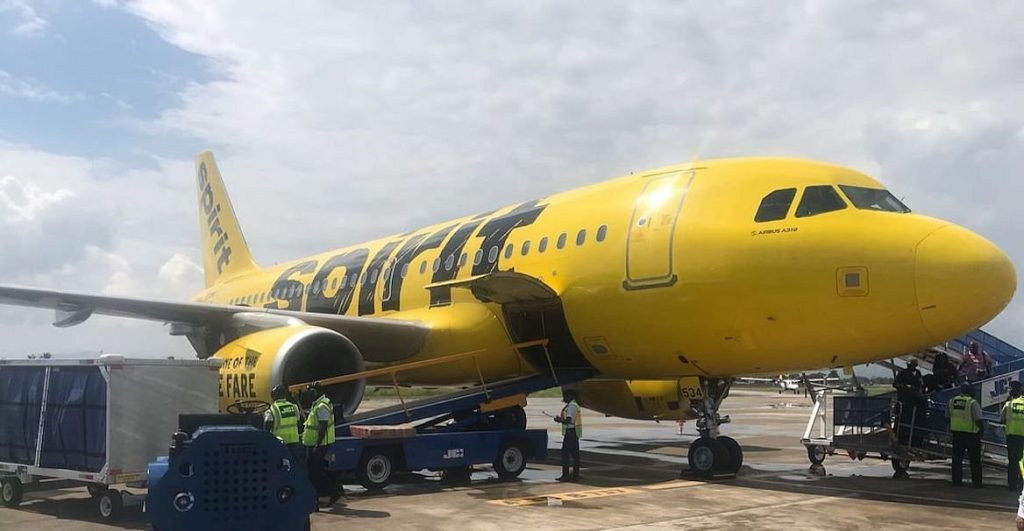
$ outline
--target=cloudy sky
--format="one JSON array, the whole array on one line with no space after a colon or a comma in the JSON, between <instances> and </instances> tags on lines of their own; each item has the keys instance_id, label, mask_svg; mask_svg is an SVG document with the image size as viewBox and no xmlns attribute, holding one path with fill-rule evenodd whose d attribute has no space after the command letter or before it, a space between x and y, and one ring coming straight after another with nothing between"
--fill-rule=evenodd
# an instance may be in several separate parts
<instances>
[{"instance_id":1,"label":"cloudy sky","mask_svg":"<svg viewBox=\"0 0 1024 531\"><path fill-rule=\"evenodd\" d=\"M202 148L214 148L256 259L267 264L643 169L691 159L746 155L779 155L815 158L853 166L879 178L915 210L958 222L990 238L1024 265L1019 202L1024 198L1024 3L1014 0L987 2L655 2L378 2L122 1L0 0L0 283L184 299L202 285L190 158ZM166 335L160 325L98 317L68 331L50 328L51 312L1 309L0 354L89 350L186 355L188 343ZM1024 345L1024 296L1020 296L988 329Z\"/></svg>"}]
</instances>

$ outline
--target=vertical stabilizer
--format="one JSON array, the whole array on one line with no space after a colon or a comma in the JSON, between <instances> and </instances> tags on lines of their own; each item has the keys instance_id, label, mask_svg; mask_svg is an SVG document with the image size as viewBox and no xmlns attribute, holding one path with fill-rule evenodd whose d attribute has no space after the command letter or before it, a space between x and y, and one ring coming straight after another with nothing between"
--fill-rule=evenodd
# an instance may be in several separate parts
<instances>
[{"instance_id":1,"label":"vertical stabilizer","mask_svg":"<svg viewBox=\"0 0 1024 531\"><path fill-rule=\"evenodd\" d=\"M222 279L259 269L252 258L242 233L222 179L211 152L205 151L195 157L201 239L206 286L210 287Z\"/></svg>"}]
</instances>

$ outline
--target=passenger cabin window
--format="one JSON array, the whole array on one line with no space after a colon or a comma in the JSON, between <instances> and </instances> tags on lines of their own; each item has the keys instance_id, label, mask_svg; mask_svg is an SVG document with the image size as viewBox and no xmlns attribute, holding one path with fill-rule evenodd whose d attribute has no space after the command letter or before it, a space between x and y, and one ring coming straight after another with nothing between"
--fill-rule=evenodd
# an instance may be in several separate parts
<instances>
[{"instance_id":1,"label":"passenger cabin window","mask_svg":"<svg viewBox=\"0 0 1024 531\"><path fill-rule=\"evenodd\" d=\"M561 233L558 237L556 247L560 250L564 248L566 244L567 238L567 234L565 233Z\"/></svg>"},{"instance_id":2,"label":"passenger cabin window","mask_svg":"<svg viewBox=\"0 0 1024 531\"><path fill-rule=\"evenodd\" d=\"M598 229L596 235L596 239L598 242L602 242L605 240L607 233L607 225L601 225Z\"/></svg>"},{"instance_id":3,"label":"passenger cabin window","mask_svg":"<svg viewBox=\"0 0 1024 531\"><path fill-rule=\"evenodd\" d=\"M548 236L547 238L546 236L541 238L538 244L538 251L539 253L543 253L546 251L548 243Z\"/></svg>"},{"instance_id":4,"label":"passenger cabin window","mask_svg":"<svg viewBox=\"0 0 1024 531\"><path fill-rule=\"evenodd\" d=\"M421 275L425 273L426 269L426 261L422 261L420 265L419 272Z\"/></svg>"},{"instance_id":5,"label":"passenger cabin window","mask_svg":"<svg viewBox=\"0 0 1024 531\"><path fill-rule=\"evenodd\" d=\"M496 260L498 256L498 252L499 252L498 246L492 246L488 253L488 262L493 264Z\"/></svg>"},{"instance_id":6,"label":"passenger cabin window","mask_svg":"<svg viewBox=\"0 0 1024 531\"><path fill-rule=\"evenodd\" d=\"M462 253L459 259L458 266L461 268L465 266L467 262L468 258L468 256L466 252Z\"/></svg>"},{"instance_id":7,"label":"passenger cabin window","mask_svg":"<svg viewBox=\"0 0 1024 531\"><path fill-rule=\"evenodd\" d=\"M482 262L483 254L483 249L479 249L475 252L474 257L473 263L474 265L478 265Z\"/></svg>"},{"instance_id":8,"label":"passenger cabin window","mask_svg":"<svg viewBox=\"0 0 1024 531\"><path fill-rule=\"evenodd\" d=\"M514 245L512 244L508 244L505 250L504 255L506 259L512 258L511 257L514 251Z\"/></svg>"},{"instance_id":9,"label":"passenger cabin window","mask_svg":"<svg viewBox=\"0 0 1024 531\"><path fill-rule=\"evenodd\" d=\"M876 189L846 185L839 185L840 188L854 206L859 209L874 210L889 212L906 213L912 211L887 190L883 189Z\"/></svg>"},{"instance_id":10,"label":"passenger cabin window","mask_svg":"<svg viewBox=\"0 0 1024 531\"><path fill-rule=\"evenodd\" d=\"M796 193L796 188L788 188L773 191L763 198L755 215L754 222L760 222L772 221L785 219Z\"/></svg>"},{"instance_id":11,"label":"passenger cabin window","mask_svg":"<svg viewBox=\"0 0 1024 531\"><path fill-rule=\"evenodd\" d=\"M812 216L833 211L841 210L847 208L846 204L835 189L829 185L822 185L818 186L810 186L805 189L800 202L796 210L795 216L799 218Z\"/></svg>"},{"instance_id":12,"label":"passenger cabin window","mask_svg":"<svg viewBox=\"0 0 1024 531\"><path fill-rule=\"evenodd\" d=\"M409 263L404 263L401 269L401 278L405 279L407 275L409 270Z\"/></svg>"},{"instance_id":13,"label":"passenger cabin window","mask_svg":"<svg viewBox=\"0 0 1024 531\"><path fill-rule=\"evenodd\" d=\"M440 268L440 258L435 258L432 264L432 270L433 272L437 272Z\"/></svg>"},{"instance_id":14,"label":"passenger cabin window","mask_svg":"<svg viewBox=\"0 0 1024 531\"><path fill-rule=\"evenodd\" d=\"M581 246L585 243L586 235L586 231L585 229L581 229L578 233L576 237L576 244L577 246Z\"/></svg>"},{"instance_id":15,"label":"passenger cabin window","mask_svg":"<svg viewBox=\"0 0 1024 531\"><path fill-rule=\"evenodd\" d=\"M444 265L446 271L450 271L452 268L454 264L454 255L448 255L448 256L445 261Z\"/></svg>"},{"instance_id":16,"label":"passenger cabin window","mask_svg":"<svg viewBox=\"0 0 1024 531\"><path fill-rule=\"evenodd\" d=\"M522 245L521 251L521 255L525 256L529 253L530 247L530 241L526 239Z\"/></svg>"}]
</instances>

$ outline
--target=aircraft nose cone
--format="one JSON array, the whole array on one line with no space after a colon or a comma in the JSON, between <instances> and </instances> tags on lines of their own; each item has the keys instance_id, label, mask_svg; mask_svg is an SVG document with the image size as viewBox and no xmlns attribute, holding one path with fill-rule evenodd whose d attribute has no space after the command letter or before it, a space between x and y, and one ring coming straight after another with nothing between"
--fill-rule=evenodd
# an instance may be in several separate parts
<instances>
[{"instance_id":1,"label":"aircraft nose cone","mask_svg":"<svg viewBox=\"0 0 1024 531\"><path fill-rule=\"evenodd\" d=\"M1006 254L988 240L962 227L948 225L932 233L919 243L916 252L916 290L919 309L924 326L937 344L982 326L1004 309L1016 290L1016 275L1014 267Z\"/></svg>"}]
</instances>

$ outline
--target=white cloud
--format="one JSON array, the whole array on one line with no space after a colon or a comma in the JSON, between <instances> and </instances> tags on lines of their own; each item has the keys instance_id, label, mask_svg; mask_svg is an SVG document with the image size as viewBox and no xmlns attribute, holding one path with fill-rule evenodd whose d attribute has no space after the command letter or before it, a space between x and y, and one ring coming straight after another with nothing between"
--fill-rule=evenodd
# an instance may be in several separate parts
<instances>
[{"instance_id":1,"label":"white cloud","mask_svg":"<svg viewBox=\"0 0 1024 531\"><path fill-rule=\"evenodd\" d=\"M40 35L44 30L47 25L47 23L37 12L30 3L24 0L0 0L0 23L7 16L12 18L12 26L9 30L11 34L23 37L28 37Z\"/></svg>"},{"instance_id":2,"label":"white cloud","mask_svg":"<svg viewBox=\"0 0 1024 531\"><path fill-rule=\"evenodd\" d=\"M740 155L794 155L843 163L877 175L916 210L959 222L993 239L1024 267L1024 243L1015 232L1018 197L1024 196L1024 108L1021 104L1024 3L995 1L984 8L952 1L916 5L881 2L706 3L614 2L337 3L324 0L283 5L243 1L141 0L115 4L142 18L169 43L209 59L212 81L186 83L178 103L164 110L155 124L145 124L150 135L180 135L213 146L256 259L266 264L534 197L642 169L690 159ZM135 170L112 161L75 160L99 205L116 218L112 247L102 251L126 260L126 265L94 257L89 288L144 291L165 266L187 277L194 273L184 262L168 265L175 253L197 261L190 161L161 159L156 170ZM995 332L1024 344L1024 322L1019 301L992 326ZM0 166L0 172L50 192L68 187L80 198L84 190L57 177L45 185ZM43 167L56 164L51 156L33 152L31 158Z\"/></svg>"},{"instance_id":3,"label":"white cloud","mask_svg":"<svg viewBox=\"0 0 1024 531\"><path fill-rule=\"evenodd\" d=\"M64 95L35 80L27 79L20 79L5 71L0 69L0 96L5 96L25 100L39 102L49 102L68 103L77 99L81 99L81 95Z\"/></svg>"}]
</instances>

